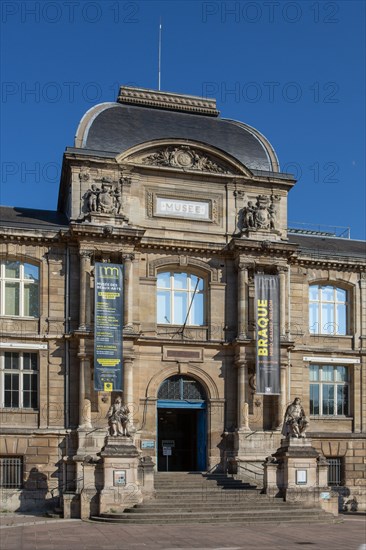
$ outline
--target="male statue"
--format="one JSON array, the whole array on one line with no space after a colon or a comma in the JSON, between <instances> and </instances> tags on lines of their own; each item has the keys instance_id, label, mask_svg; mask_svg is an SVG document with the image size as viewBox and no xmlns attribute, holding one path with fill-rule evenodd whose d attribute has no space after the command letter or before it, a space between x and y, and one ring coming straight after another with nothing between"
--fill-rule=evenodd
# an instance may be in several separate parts
<instances>
[{"instance_id":1,"label":"male statue","mask_svg":"<svg viewBox=\"0 0 366 550\"><path fill-rule=\"evenodd\" d=\"M284 419L282 434L287 437L288 436L299 438L306 438L306 430L309 426L309 422L306 416L303 408L301 404L300 398L296 397L292 403L287 407Z\"/></svg>"},{"instance_id":2,"label":"male statue","mask_svg":"<svg viewBox=\"0 0 366 550\"><path fill-rule=\"evenodd\" d=\"M127 406L122 404L122 400L121 397L117 397L114 403L108 411L107 415L109 427L109 432L111 436L116 436L120 435L129 437L130 435L127 429L128 420L128 416L130 412Z\"/></svg>"}]
</instances>

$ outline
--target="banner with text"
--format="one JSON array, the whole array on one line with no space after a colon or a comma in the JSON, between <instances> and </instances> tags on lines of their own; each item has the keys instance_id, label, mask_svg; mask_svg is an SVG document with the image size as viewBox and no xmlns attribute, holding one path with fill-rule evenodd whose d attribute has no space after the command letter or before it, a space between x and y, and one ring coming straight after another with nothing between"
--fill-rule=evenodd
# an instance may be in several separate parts
<instances>
[{"instance_id":1,"label":"banner with text","mask_svg":"<svg viewBox=\"0 0 366 550\"><path fill-rule=\"evenodd\" d=\"M95 263L95 317L94 340L94 387L96 391L122 391L122 339L123 317L123 275L122 266L118 264L102 263Z\"/></svg>"},{"instance_id":2,"label":"banner with text","mask_svg":"<svg viewBox=\"0 0 366 550\"><path fill-rule=\"evenodd\" d=\"M280 311L279 288L279 277L275 275L256 274L255 277L255 305L256 327L256 372L257 385L256 393L261 394L272 395L280 393Z\"/></svg>"}]
</instances>

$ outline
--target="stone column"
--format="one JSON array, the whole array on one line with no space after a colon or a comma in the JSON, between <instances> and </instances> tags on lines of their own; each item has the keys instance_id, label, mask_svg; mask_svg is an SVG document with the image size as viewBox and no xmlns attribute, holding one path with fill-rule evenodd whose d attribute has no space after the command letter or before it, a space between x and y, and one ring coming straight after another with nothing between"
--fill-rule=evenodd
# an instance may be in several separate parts
<instances>
[{"instance_id":1,"label":"stone column","mask_svg":"<svg viewBox=\"0 0 366 550\"><path fill-rule=\"evenodd\" d=\"M362 429L362 409L361 405L362 399L361 394L362 396L361 390L362 386L361 375L361 364L353 364L353 375L354 397L354 424L353 429L355 433L360 433Z\"/></svg>"},{"instance_id":2,"label":"stone column","mask_svg":"<svg viewBox=\"0 0 366 550\"><path fill-rule=\"evenodd\" d=\"M133 386L133 365L134 357L125 357L123 365L124 365L124 404L128 405L130 412L130 417L129 421L130 425L130 428L134 426L134 418L136 411L136 405L134 401Z\"/></svg>"},{"instance_id":3,"label":"stone column","mask_svg":"<svg viewBox=\"0 0 366 550\"><path fill-rule=\"evenodd\" d=\"M124 330L133 331L133 315L132 311L133 305L133 264L134 254L123 254L122 256L124 268L124 295L125 299L124 310Z\"/></svg>"},{"instance_id":4,"label":"stone column","mask_svg":"<svg viewBox=\"0 0 366 550\"><path fill-rule=\"evenodd\" d=\"M90 325L90 279L89 281L90 274L91 256L91 252L86 250L80 250L80 286L79 293L80 291L79 308L79 330L88 330L88 322Z\"/></svg>"},{"instance_id":5,"label":"stone column","mask_svg":"<svg viewBox=\"0 0 366 550\"><path fill-rule=\"evenodd\" d=\"M90 359L86 355L84 351L81 351L78 355L80 363L79 372L79 428L86 429L92 428L91 417L91 409L90 386Z\"/></svg>"},{"instance_id":6,"label":"stone column","mask_svg":"<svg viewBox=\"0 0 366 550\"><path fill-rule=\"evenodd\" d=\"M247 400L246 390L247 378L247 362L238 360L236 364L238 371L237 398L237 427L238 431L250 431L249 424L249 406Z\"/></svg>"},{"instance_id":7,"label":"stone column","mask_svg":"<svg viewBox=\"0 0 366 550\"><path fill-rule=\"evenodd\" d=\"M286 296L287 292L286 277L287 271L287 267L278 267L278 270L280 282L280 334L281 338L286 338L286 303L287 299Z\"/></svg>"},{"instance_id":8,"label":"stone column","mask_svg":"<svg viewBox=\"0 0 366 550\"><path fill-rule=\"evenodd\" d=\"M280 383L281 387L280 392L281 392L278 399L278 420L277 429L280 430L282 429L283 421L286 407L287 377L287 364L282 362L280 373Z\"/></svg>"},{"instance_id":9,"label":"stone column","mask_svg":"<svg viewBox=\"0 0 366 550\"><path fill-rule=\"evenodd\" d=\"M248 266L240 261L238 264L238 319L237 323L238 325L238 329L237 338L240 340L246 339L247 335L247 315L248 311L247 304L247 296L248 274Z\"/></svg>"}]
</instances>

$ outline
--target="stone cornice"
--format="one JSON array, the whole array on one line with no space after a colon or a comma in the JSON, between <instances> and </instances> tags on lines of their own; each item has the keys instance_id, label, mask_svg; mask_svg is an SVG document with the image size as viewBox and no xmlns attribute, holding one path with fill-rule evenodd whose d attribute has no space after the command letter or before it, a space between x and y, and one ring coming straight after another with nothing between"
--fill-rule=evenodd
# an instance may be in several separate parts
<instances>
[{"instance_id":1,"label":"stone cornice","mask_svg":"<svg viewBox=\"0 0 366 550\"><path fill-rule=\"evenodd\" d=\"M10 227L1 227L0 234L0 239L4 242L24 241L40 243L45 242L49 243L49 241L63 243L65 236L68 232L68 228L62 229L50 229L46 228L42 229L22 228L13 227L9 226Z\"/></svg>"},{"instance_id":2,"label":"stone cornice","mask_svg":"<svg viewBox=\"0 0 366 550\"><path fill-rule=\"evenodd\" d=\"M137 242L141 240L145 232L145 229L140 229L128 227L97 225L96 224L84 223L70 222L70 232L72 237L86 237L100 240L101 239L110 241L121 240L133 241Z\"/></svg>"},{"instance_id":3,"label":"stone cornice","mask_svg":"<svg viewBox=\"0 0 366 550\"><path fill-rule=\"evenodd\" d=\"M203 98L198 96L189 96L181 94L138 88L121 86L118 95L117 102L123 104L127 104L139 106L150 107L183 112L217 117L220 113L216 108L216 99Z\"/></svg>"},{"instance_id":4,"label":"stone cornice","mask_svg":"<svg viewBox=\"0 0 366 550\"><path fill-rule=\"evenodd\" d=\"M290 259L291 266L292 265L307 267L311 267L319 269L331 269L348 271L365 272L366 270L366 262L360 258L358 259L345 257L345 256L337 258L332 257L328 257L324 255L317 257L312 258L310 257L302 257L299 253L297 256Z\"/></svg>"},{"instance_id":5,"label":"stone cornice","mask_svg":"<svg viewBox=\"0 0 366 550\"><path fill-rule=\"evenodd\" d=\"M269 240L261 241L244 238L238 238L234 237L229 244L229 250L239 253L245 252L249 252L253 254L254 258L260 256L260 258L264 259L272 256L290 258L296 254L298 249L297 245L295 245L282 241L271 241Z\"/></svg>"}]
</instances>

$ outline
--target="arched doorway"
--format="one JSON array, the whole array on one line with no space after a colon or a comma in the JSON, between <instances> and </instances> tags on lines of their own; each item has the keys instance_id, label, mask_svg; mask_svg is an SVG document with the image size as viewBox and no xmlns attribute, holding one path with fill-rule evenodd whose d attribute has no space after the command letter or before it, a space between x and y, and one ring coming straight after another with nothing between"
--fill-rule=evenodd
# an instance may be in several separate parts
<instances>
[{"instance_id":1,"label":"arched doorway","mask_svg":"<svg viewBox=\"0 0 366 550\"><path fill-rule=\"evenodd\" d=\"M206 457L207 423L206 414L207 410L206 403L206 392L200 383L196 380L187 376L176 375L168 378L162 383L158 391L157 411L158 466L158 471L202 471L206 469ZM171 448L170 454L166 447Z\"/></svg>"}]
</instances>

